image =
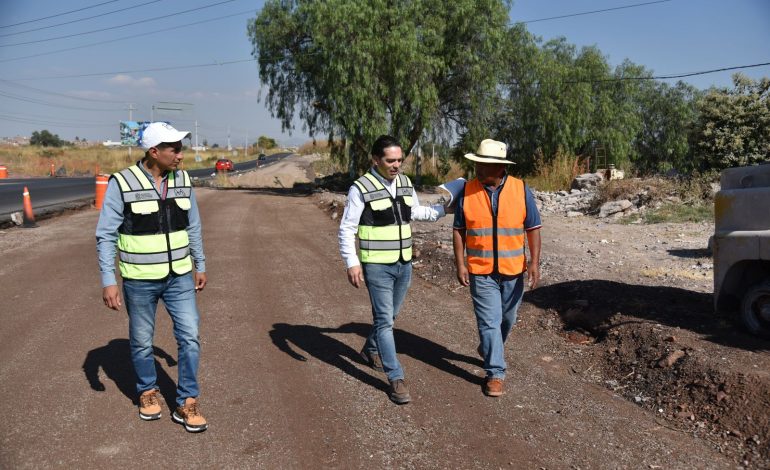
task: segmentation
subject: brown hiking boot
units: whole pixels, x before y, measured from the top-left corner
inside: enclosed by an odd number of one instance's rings
[[[208,426],[206,419],[202,415],[199,410],[197,400],[194,398],[186,398],[184,406],[177,408],[172,415],[172,418],[175,422],[183,425],[187,431],[193,433],[205,431]]]
[[[158,390],[152,389],[142,393],[139,398],[139,415],[142,420],[150,421],[159,419],[161,416],[161,409]]]
[[[376,371],[380,372],[384,372],[381,358],[378,352],[371,352],[364,349],[360,353],[361,357],[367,365]]]
[[[398,379],[390,382],[390,388],[388,392],[389,398],[395,403],[400,405],[409,403],[411,401],[411,397],[408,389],[403,379]]]
[[[486,378],[484,386],[484,394],[491,397],[500,397],[503,393],[503,380],[499,378]]]

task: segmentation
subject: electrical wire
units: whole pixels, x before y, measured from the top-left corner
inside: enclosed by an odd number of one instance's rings
[[[54,37],[38,40],[7,44],[0,45],[0,47],[7,47],[33,44],[74,37],[112,30],[134,25],[147,23],[157,21],[171,17],[192,12],[206,9],[233,2],[237,0],[225,0],[218,2],[191,9],[181,11],[166,15],[146,19],[115,26],[89,31]]]
[[[107,103],[125,103],[125,100],[110,100],[90,98],[80,97],[46,90],[3,79],[0,79],[0,83],[3,83],[12,86],[49,95],[62,97],[70,99],[90,102]]]
[[[625,9],[656,4],[669,2],[674,0],[656,0],[658,1],[653,1],[604,9],[582,12],[564,15],[543,18],[531,20],[514,22],[513,24],[529,24],[539,22],[580,16]]]
[[[770,62],[728,67],[724,67],[720,68],[702,71],[667,75],[661,75],[645,77],[619,77],[600,79],[577,80],[563,82],[566,84],[591,83],[616,82],[625,81],[659,80],[682,78],[721,72],[766,66],[770,66]]]
[[[57,53],[75,50],[112,43],[127,40],[135,40],[137,36],[135,33],[124,37],[77,46],[24,56],[0,60],[0,63],[8,62],[26,59],[55,54]],[[251,9],[245,11],[191,23],[165,28],[159,31],[154,31],[142,33],[142,36],[147,36],[155,34],[159,34],[174,30],[196,25],[247,14],[256,13],[256,10]]]
[[[0,37],[5,37],[43,30],[84,21],[109,15],[120,12],[134,9],[154,3],[157,3],[163,0],[152,0],[147,2],[129,7],[111,11],[88,17],[55,24],[17,32],[0,35]]]
[[[99,109],[70,106],[47,102],[40,100],[35,99],[0,91],[0,96],[25,102],[47,106],[54,107],[69,109],[82,110],[94,112],[109,112],[120,111],[123,109]]]
[[[35,19],[21,22],[13,24],[0,26],[0,28],[6,28],[21,25],[53,18],[73,13],[90,9],[98,7],[104,5],[116,2],[120,0],[112,0],[104,2],[98,4],[69,11],[57,14]]]

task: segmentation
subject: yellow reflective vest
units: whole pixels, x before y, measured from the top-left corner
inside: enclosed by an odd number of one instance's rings
[[[360,257],[362,263],[388,264],[400,261],[407,262],[412,259],[412,239],[410,226],[413,188],[411,182],[407,176],[398,174],[396,184],[396,198],[392,197],[389,192],[374,174],[370,171],[365,174],[354,183],[362,193],[365,204],[364,210],[359,221],[358,230]]]
[[[188,235],[186,229],[189,224],[188,213],[191,207],[190,197],[192,189],[189,176],[186,171],[168,172],[166,198],[162,198],[144,171],[136,164],[110,176],[118,182],[124,203],[124,220],[118,231],[119,268],[123,279],[150,280],[164,279],[172,272],[178,275],[186,274],[192,271],[192,260],[190,255]]]

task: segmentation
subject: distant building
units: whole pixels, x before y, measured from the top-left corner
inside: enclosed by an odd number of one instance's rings
[[[193,146],[190,148],[194,151],[198,151],[203,152],[207,151],[207,147],[203,146]]]
[[[117,147],[122,145],[120,141],[114,141],[108,140],[102,142],[102,145],[106,147]]]
[[[14,147],[23,146],[29,145],[29,137],[23,136],[16,136],[14,137],[6,137],[0,138],[0,145],[5,146],[10,146]]]

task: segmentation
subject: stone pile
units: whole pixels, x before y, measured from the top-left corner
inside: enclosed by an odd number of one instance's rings
[[[538,207],[539,211],[543,213],[553,213],[565,215],[569,217],[577,217],[585,214],[590,210],[592,202],[596,195],[596,191],[592,189],[573,189],[569,191],[547,192],[533,191]]]

